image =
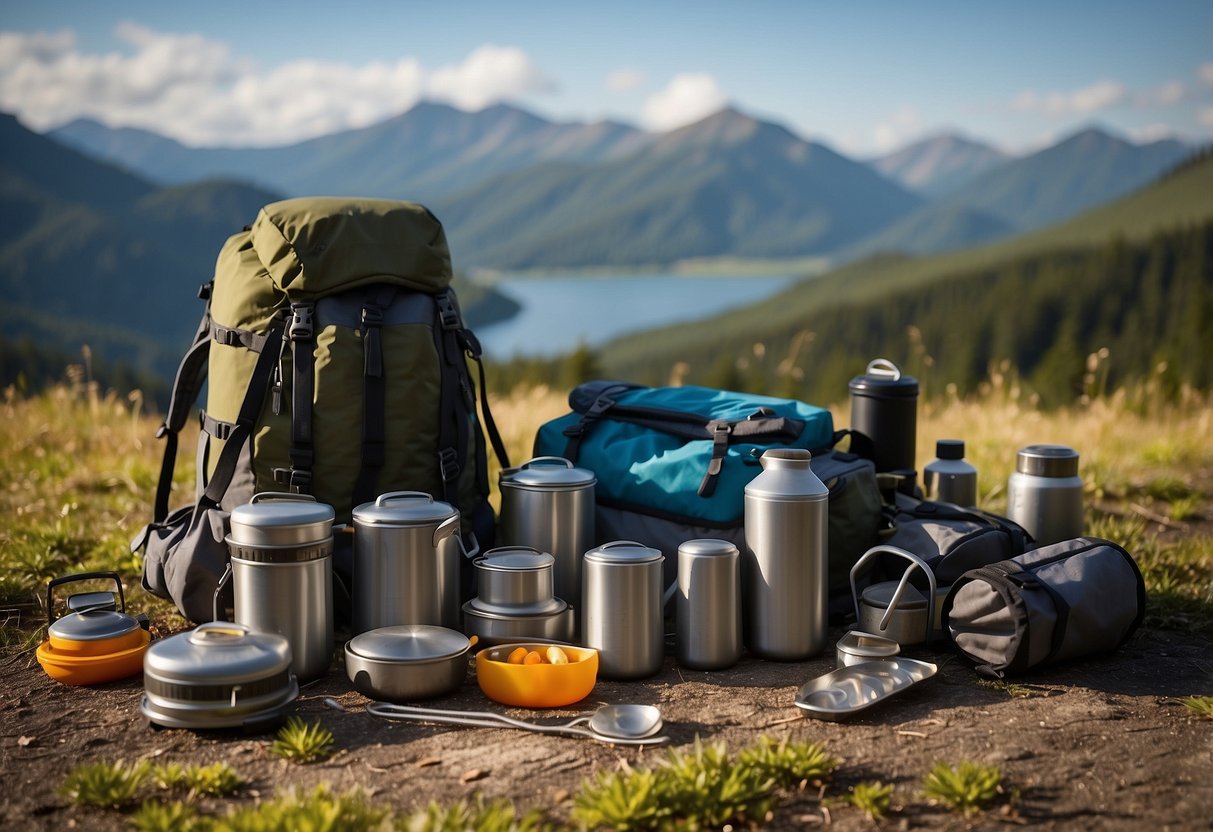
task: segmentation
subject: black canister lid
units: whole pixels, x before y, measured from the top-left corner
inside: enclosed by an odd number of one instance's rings
[[[917,398],[919,391],[918,379],[903,374],[897,366],[887,359],[879,358],[869,362],[865,374],[854,377],[849,383],[849,389],[852,395],[856,394],[888,398]]]
[[[965,445],[963,440],[948,439],[937,440],[936,447],[936,454],[937,458],[947,460],[959,460],[964,458],[965,452]]]
[[[1074,450],[1066,446],[1056,445],[1031,445],[1018,450],[1016,462],[1016,471],[1023,474],[1046,477],[1068,477],[1078,475],[1079,454]]]

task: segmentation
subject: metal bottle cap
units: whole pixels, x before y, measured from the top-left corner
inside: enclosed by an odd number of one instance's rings
[[[1077,452],[1067,446],[1042,444],[1024,447],[1017,452],[1016,471],[1022,474],[1054,478],[1077,476],[1079,456]]]

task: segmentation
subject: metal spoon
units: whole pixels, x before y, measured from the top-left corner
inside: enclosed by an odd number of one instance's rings
[[[626,704],[605,706],[588,715],[577,717],[564,723],[546,725],[512,718],[495,712],[473,711],[455,711],[376,702],[367,707],[368,713],[383,718],[394,718],[483,727],[510,727],[541,733],[585,736],[608,743],[640,745],[659,744],[668,741],[668,737],[655,735],[664,727],[660,712],[655,706]]]

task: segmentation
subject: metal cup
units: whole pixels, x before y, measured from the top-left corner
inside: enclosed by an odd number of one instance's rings
[[[678,574],[676,594],[676,660],[684,667],[702,670],[718,670],[733,666],[741,657],[740,557],[738,548],[728,541],[716,539],[697,539],[684,542],[678,548]]]

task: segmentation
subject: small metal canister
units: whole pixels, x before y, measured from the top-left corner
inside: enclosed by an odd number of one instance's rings
[[[1046,545],[1083,536],[1084,530],[1083,501],[1083,483],[1078,474],[1079,454],[1071,448],[1059,445],[1031,445],[1018,450],[1015,470],[1009,478],[1007,516],[1020,525],[1033,537],[1037,545]]]
[[[660,551],[632,541],[614,541],[592,549],[585,554],[583,576],[582,639],[585,645],[599,651],[599,676],[611,679],[636,679],[654,675],[661,670],[664,653],[662,566],[665,558]]]
[[[555,596],[575,607],[580,606],[582,560],[584,553],[593,546],[595,537],[594,514],[596,476],[591,471],[575,467],[573,463],[561,457],[536,457],[517,467],[502,471],[499,480],[501,499],[500,535],[502,544],[524,546],[551,553],[555,560],[553,572]]]
[[[849,384],[851,412],[851,428],[871,441],[873,456],[877,472],[900,471],[913,471],[916,465],[916,420],[919,385],[915,378],[902,374],[899,368],[890,361],[878,358],[869,363],[864,374],[853,378]]]
[[[702,670],[718,670],[730,667],[741,658],[740,556],[736,545],[721,539],[697,539],[684,542],[678,547],[678,575],[676,595],[676,657],[679,664],[685,667]]]
[[[331,665],[334,647],[332,591],[332,565],[334,509],[309,495],[267,492],[254,495],[249,503],[235,508],[230,517],[230,533],[226,539],[230,557],[230,576],[234,591],[234,619],[257,633],[276,633],[284,636],[290,645],[292,669],[300,679],[313,679],[323,675]],[[217,602],[226,581],[226,574],[216,594]]]

